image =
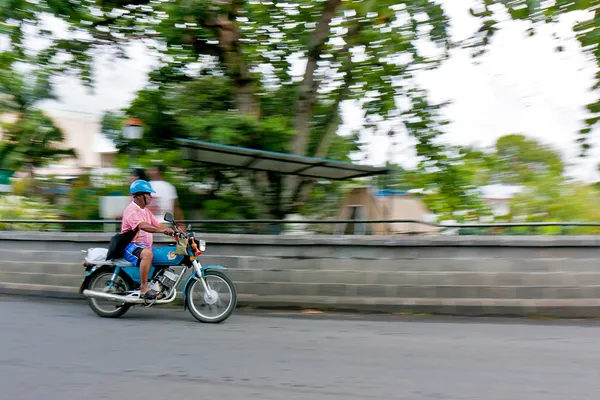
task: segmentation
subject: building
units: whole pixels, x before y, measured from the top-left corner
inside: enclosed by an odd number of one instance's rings
[[[112,168],[115,162],[115,158],[118,151],[113,142],[104,136],[101,131],[100,121],[92,118],[77,118],[62,116],[56,116],[50,115],[55,124],[62,130],[65,138],[62,147],[69,148],[74,148],[77,153],[77,159],[65,159],[60,164],[76,166],[83,168]]]
[[[439,234],[440,229],[435,226],[415,222],[375,223],[365,223],[360,220],[396,220],[433,222],[431,212],[425,205],[420,197],[405,191],[377,190],[367,186],[352,188],[344,197],[338,212],[338,219],[357,221],[352,223],[342,223],[336,226],[336,234],[406,235],[432,235]]]
[[[523,191],[523,187],[519,185],[490,184],[479,188],[482,200],[490,207],[494,216],[499,217],[509,215],[511,211],[510,206],[511,201],[515,198],[515,196]]]
[[[74,148],[77,154],[77,158],[66,158],[56,163],[38,171],[42,175],[50,175],[56,173],[59,175],[67,174],[71,175],[78,173],[79,169],[104,169],[114,167],[115,162],[118,151],[113,142],[104,136],[101,131],[100,121],[94,117],[73,117],[48,114],[47,115],[52,119],[56,126],[62,130],[64,137],[64,142],[58,146],[62,148]],[[11,122],[15,119],[14,115],[6,114],[0,117],[1,122]],[[2,138],[2,132],[0,129],[0,141]]]

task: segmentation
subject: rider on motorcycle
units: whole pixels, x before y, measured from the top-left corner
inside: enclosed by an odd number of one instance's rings
[[[149,182],[142,180],[137,180],[130,184],[130,193],[133,197],[133,201],[127,206],[123,213],[121,233],[133,230],[140,229],[131,242],[125,249],[124,258],[136,266],[139,266],[141,282],[140,289],[140,297],[152,299],[156,298],[160,293],[149,288],[148,281],[148,276],[153,257],[152,249],[153,237],[152,233],[161,233],[171,236],[175,235],[173,229],[167,227],[159,223],[151,211],[147,207],[152,203],[152,193],[155,193]]]

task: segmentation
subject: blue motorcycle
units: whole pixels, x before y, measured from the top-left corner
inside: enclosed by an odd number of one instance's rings
[[[177,288],[187,270],[192,269],[190,274],[183,286],[182,291],[184,305],[197,320],[206,323],[218,323],[227,319],[234,311],[237,301],[237,294],[234,284],[223,272],[226,268],[219,266],[202,266],[197,259],[206,249],[206,242],[198,239],[188,226],[187,232],[178,231],[172,215],[168,212],[164,218],[173,225],[178,246],[167,246],[153,249],[153,261],[148,278],[150,288],[161,293],[156,299],[148,300],[140,297],[140,269],[124,259],[105,260],[107,249],[92,248],[87,251],[88,255],[83,265],[87,270],[79,291],[85,296],[91,309],[100,317],[115,318],[122,316],[134,305],[141,305],[147,307],[171,303],[177,298]],[[181,267],[179,274],[172,268]]]

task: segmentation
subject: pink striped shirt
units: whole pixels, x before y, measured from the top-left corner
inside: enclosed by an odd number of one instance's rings
[[[131,202],[124,211],[122,219],[122,226],[121,233],[136,229],[141,222],[146,222],[158,228],[159,223],[153,214],[147,207],[143,209],[134,202]],[[153,240],[153,234],[140,229],[132,241],[132,243],[138,244],[150,249],[152,248]]]

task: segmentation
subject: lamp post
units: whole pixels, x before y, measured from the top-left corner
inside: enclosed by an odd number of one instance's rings
[[[130,116],[124,121],[123,134],[124,138],[130,141],[136,141],[141,139],[143,135],[144,128],[144,124],[140,119]],[[133,160],[135,163],[135,159],[136,151],[135,142],[133,142],[131,147],[133,155]]]
[[[388,138],[392,142],[388,146],[388,152],[386,155],[386,166],[391,166],[394,162],[396,138],[396,132],[391,128],[387,133]],[[393,177],[388,173],[385,178],[387,189],[392,190],[393,181]]]
[[[138,140],[142,138],[143,134],[143,129],[144,125],[142,121],[137,118],[131,116],[126,120],[124,122],[124,137],[129,140]]]

